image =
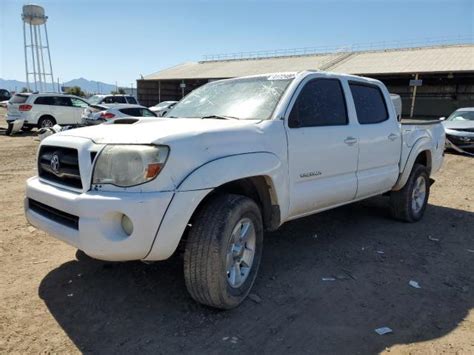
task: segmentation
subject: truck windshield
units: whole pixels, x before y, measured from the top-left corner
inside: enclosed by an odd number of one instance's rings
[[[169,113],[166,117],[177,118],[198,118],[223,117],[230,117],[245,120],[245,119],[266,120],[270,118],[275,108],[286,89],[295,76],[290,75],[272,75],[247,78],[235,79],[213,82],[209,83],[194,90],[178,103]]]

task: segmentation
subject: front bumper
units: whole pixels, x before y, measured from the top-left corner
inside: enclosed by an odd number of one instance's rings
[[[43,182],[37,176],[27,180],[25,204],[25,214],[27,219],[32,225],[81,250],[92,257],[103,260],[120,261],[144,259],[151,250],[161,222],[174,194],[173,192],[97,192],[91,191],[79,193],[60,188]],[[77,218],[77,228],[72,227],[53,215],[42,213],[29,207],[30,199]],[[128,236],[122,228],[121,221],[124,214],[129,217],[133,224],[133,232]]]

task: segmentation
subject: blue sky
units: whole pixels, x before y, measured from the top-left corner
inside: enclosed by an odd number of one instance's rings
[[[473,37],[474,8],[472,0],[353,1],[227,1],[206,1],[78,0],[35,0],[34,3],[44,6],[49,17],[48,27],[54,74],[64,81],[80,77],[128,86],[139,77],[183,62],[200,60],[205,54],[301,47],[332,46],[383,41],[421,40],[431,38]],[[28,1],[0,0],[0,78],[25,80],[24,67],[21,6]]]

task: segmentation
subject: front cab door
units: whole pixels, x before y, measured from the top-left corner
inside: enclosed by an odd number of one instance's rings
[[[358,139],[349,118],[347,102],[350,97],[344,87],[348,85],[338,78],[327,75],[322,76],[314,75],[306,78],[300,85],[289,106],[290,110],[288,115],[287,126],[290,184],[290,206],[289,215],[290,219],[305,215],[340,204],[352,201],[355,197],[357,188],[357,181]]]

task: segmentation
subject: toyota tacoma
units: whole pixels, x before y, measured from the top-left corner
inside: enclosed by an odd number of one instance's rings
[[[275,73],[210,82],[187,95],[163,118],[137,118],[61,132],[42,140],[38,152],[38,174],[26,182],[25,215],[32,225],[69,244],[96,259],[116,261],[141,260],[147,262],[166,260],[179,248],[184,249],[184,276],[187,289],[197,302],[220,309],[230,309],[240,304],[248,294],[255,280],[262,255],[264,232],[274,230],[286,222],[339,206],[382,194],[389,195],[391,213],[396,220],[415,222],[421,219],[426,209],[433,176],[442,166],[445,142],[444,128],[437,122],[403,124],[399,121],[388,91],[380,81],[356,76],[313,71],[294,73]]]

